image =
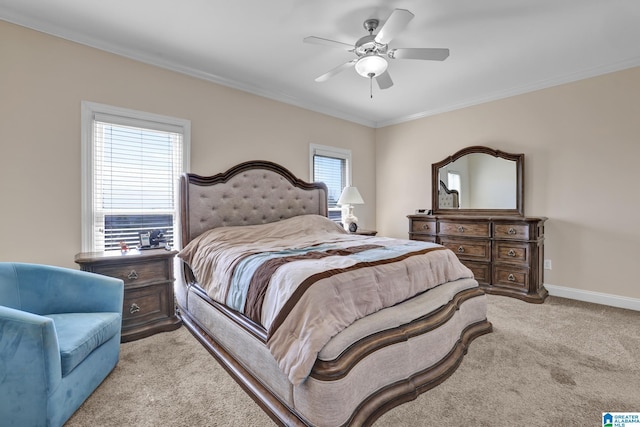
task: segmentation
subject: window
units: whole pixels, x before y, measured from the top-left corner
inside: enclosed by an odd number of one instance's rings
[[[86,102],[82,102],[83,193],[82,236],[82,251],[98,251],[119,249],[122,240],[129,246],[136,246],[140,243],[139,236],[140,232],[160,231],[172,247],[178,240],[178,188],[177,184],[180,174],[188,170],[190,127],[190,121]]]
[[[350,150],[340,149],[332,147],[310,144],[311,170],[311,182],[322,182],[326,184],[328,188],[328,198],[329,218],[337,221],[341,220],[341,208],[336,204],[344,187],[350,185],[351,179],[350,173],[351,163],[351,154]]]
[[[447,185],[449,190],[454,190],[458,191],[458,195],[460,199],[461,196],[461,176],[459,172],[449,171],[448,170],[447,177]]]

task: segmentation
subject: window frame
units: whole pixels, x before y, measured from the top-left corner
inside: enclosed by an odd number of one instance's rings
[[[93,210],[94,202],[94,128],[93,123],[97,116],[109,117],[114,118],[113,122],[121,125],[138,127],[164,131],[174,131],[179,130],[182,135],[182,173],[190,171],[190,146],[191,124],[190,120],[178,118],[87,101],[81,101],[81,209],[81,252],[91,252],[95,250],[95,243],[93,225],[94,214]],[[179,213],[179,194],[175,191],[176,199],[174,203],[174,246],[178,246],[180,241]]]

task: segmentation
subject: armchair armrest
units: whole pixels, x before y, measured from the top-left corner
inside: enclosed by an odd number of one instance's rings
[[[43,314],[79,312],[122,312],[124,289],[124,284],[122,280],[93,273],[59,267],[45,265],[18,263],[13,263],[16,278],[20,295],[20,309],[33,313]]]
[[[3,397],[0,401],[0,413],[7,413],[2,410],[4,405],[9,405],[27,396],[39,396],[45,401],[50,394],[54,391],[61,381],[61,366],[59,346],[53,320],[49,318],[0,305],[0,393]]]

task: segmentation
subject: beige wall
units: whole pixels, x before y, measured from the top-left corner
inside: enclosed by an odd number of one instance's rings
[[[640,67],[627,70],[380,129],[376,133],[377,212],[378,228],[382,234],[397,237],[407,237],[408,221],[405,216],[419,208],[431,208],[431,165],[466,146],[483,145],[509,152],[525,153],[525,214],[547,216],[545,258],[553,260],[553,270],[544,272],[546,284],[640,299],[640,281],[636,268],[640,263],[640,191],[638,187],[640,179]]]
[[[353,180],[367,203],[356,210],[362,226],[378,229],[383,236],[407,237],[407,214],[418,208],[430,208],[430,164],[468,145],[485,145],[505,151],[526,153],[526,214],[549,216],[546,231],[546,257],[553,260],[553,269],[545,274],[545,283],[640,299],[640,288],[634,266],[640,257],[640,222],[636,219],[640,206],[640,192],[635,188],[640,180],[640,67],[376,130],[141,63],[0,21],[0,237],[0,260],[35,262],[74,267],[73,257],[80,249],[80,102],[85,100],[188,119],[192,122],[191,166],[194,173],[211,174],[248,159],[264,159],[279,162],[303,179],[309,177],[308,146],[309,142],[352,149],[354,162]]]
[[[73,261],[81,243],[81,161],[80,105],[84,100],[191,120],[191,171],[201,174],[218,173],[241,161],[263,159],[280,163],[305,180],[309,179],[309,143],[352,149],[353,180],[367,204],[356,208],[362,226],[373,228],[375,224],[375,175],[374,129],[288,105],[138,62],[0,21],[0,210],[0,260],[44,263],[77,268]]]

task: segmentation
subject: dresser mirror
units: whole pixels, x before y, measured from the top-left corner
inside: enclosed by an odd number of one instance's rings
[[[515,154],[507,153],[482,146],[472,146],[461,150],[441,161],[432,165],[432,209],[434,214],[503,215],[524,215],[524,154]]]

